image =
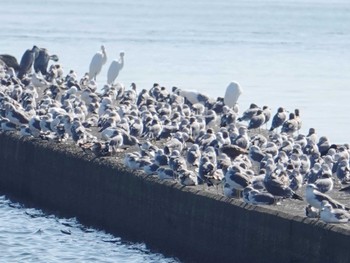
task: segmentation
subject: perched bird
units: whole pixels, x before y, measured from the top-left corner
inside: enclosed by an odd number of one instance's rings
[[[323,193],[331,192],[329,191],[333,190],[333,188],[334,184],[332,176],[330,173],[323,173],[321,176],[321,178],[317,179],[314,183],[319,191]]]
[[[49,54],[46,48],[40,48],[36,57],[35,56],[34,65],[34,70],[36,73],[41,72],[41,74],[46,75],[47,73],[48,64],[50,60],[57,62],[59,59],[57,55],[49,55]]]
[[[252,116],[248,125],[248,129],[256,129],[261,127],[265,122],[266,118],[263,111],[259,109],[254,116]]]
[[[174,180],[176,176],[175,177],[175,173],[172,169],[168,168],[160,167],[157,169],[157,172],[159,179],[164,180]]]
[[[226,89],[224,100],[225,105],[226,105],[231,108],[233,108],[237,102],[238,100],[238,99],[242,93],[242,89],[240,85],[236,82],[231,82]]]
[[[228,145],[223,145],[223,146],[219,148],[219,153],[224,153],[233,160],[239,156],[239,155],[243,154],[247,155],[248,153],[248,151],[240,147],[235,145],[230,144]]]
[[[286,133],[288,134],[292,134],[298,130],[299,125],[294,113],[290,113],[289,118],[288,120],[283,123],[281,131]]]
[[[299,200],[303,200],[303,198],[297,194],[287,185],[282,181],[275,175],[269,172],[268,172],[265,177],[264,183],[265,185],[266,190],[271,194],[276,197],[283,198],[290,198]]]
[[[118,77],[119,73],[122,69],[124,65],[124,57],[125,53],[124,52],[120,52],[120,56],[119,60],[113,60],[108,70],[107,75],[107,84],[112,85],[117,77]]]
[[[323,156],[327,154],[329,149],[330,149],[331,144],[327,136],[321,136],[319,139],[318,143],[317,144],[318,149],[322,157]]]
[[[267,122],[271,119],[271,113],[272,115],[271,110],[268,106],[263,106],[263,113],[265,117],[265,124],[267,125]],[[266,125],[266,129],[267,127]]]
[[[302,126],[302,122],[300,116],[300,111],[299,109],[295,109],[294,111],[296,122],[297,120],[297,128],[298,132],[300,130]]]
[[[272,122],[271,126],[270,131],[272,131],[277,128],[281,127],[286,120],[287,118],[287,114],[284,108],[283,107],[279,107],[277,112],[274,116],[272,120]]]
[[[346,209],[348,210],[344,205],[333,199],[329,196],[318,191],[316,185],[312,184],[308,184],[306,187],[306,201],[312,206],[318,209],[321,209],[322,207],[322,202],[324,201],[328,201],[329,204],[334,208]]]
[[[199,146],[197,144],[193,144],[187,152],[186,157],[187,163],[193,166],[199,167],[200,156],[201,158],[201,152]]]
[[[252,103],[251,102],[249,109],[245,110],[242,115],[239,119],[238,117],[238,121],[250,121],[251,119],[257,112],[260,109],[256,104]]]
[[[101,46],[101,51],[98,51],[93,57],[90,64],[89,71],[89,76],[90,80],[96,80],[96,76],[100,73],[101,70],[103,65],[105,64],[107,60],[107,56],[106,51],[104,45]]]
[[[39,51],[39,49],[37,46],[33,46],[33,48],[31,49],[26,50],[21,59],[20,63],[20,67],[18,73],[18,78],[22,79],[23,78],[25,74],[29,73],[34,62],[36,56]]]
[[[225,174],[225,183],[229,185],[232,188],[236,190],[240,195],[240,192],[244,190],[247,186],[251,184],[251,179],[244,171],[241,167],[237,165],[234,165],[230,166]]]
[[[247,186],[243,191],[243,200],[247,203],[255,205],[271,205],[275,203],[276,202],[275,198],[272,194],[265,192],[261,192],[257,190],[250,186]]]
[[[12,68],[16,71],[18,71],[20,68],[20,66],[17,60],[14,56],[6,54],[1,54],[0,56],[0,60],[4,62],[8,68]]]
[[[186,169],[182,169],[178,171],[178,179],[179,179],[181,184],[187,186],[193,186],[198,185],[198,178],[195,172]]]
[[[327,200],[323,200],[325,201],[322,201],[322,207],[320,213],[320,219],[325,222],[328,223],[346,223],[348,222],[350,218],[350,214],[346,211],[342,209],[337,208],[333,208],[333,207]]]

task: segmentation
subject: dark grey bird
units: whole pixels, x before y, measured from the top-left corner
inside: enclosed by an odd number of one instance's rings
[[[318,141],[317,146],[322,157],[323,156],[327,154],[329,149],[331,145],[330,141],[329,141],[328,137],[324,136],[321,136]]]
[[[238,156],[243,154],[247,155],[248,153],[248,151],[238,146],[230,144],[231,145],[223,145],[223,146],[219,148],[219,152],[222,153],[224,153],[233,160],[238,157]]]
[[[251,145],[249,149],[249,156],[253,161],[258,162],[260,163],[261,161],[265,156],[265,155],[258,146],[254,145]]]
[[[204,183],[208,183],[208,178],[215,172],[216,168],[216,164],[212,163],[209,159],[209,158],[205,156],[201,158],[199,166],[198,176],[200,180],[199,181],[200,184]]]
[[[164,153],[163,149],[158,149],[155,154],[154,159],[154,163],[158,165],[159,166],[161,166],[168,165],[169,159],[169,157]]]
[[[20,68],[19,64],[17,60],[14,56],[6,54],[1,54],[0,56],[0,60],[4,62],[8,68],[12,67],[15,71],[18,71]]]
[[[34,61],[34,70],[36,73],[41,72],[42,75],[46,75],[47,73],[48,64],[50,60],[57,62],[59,59],[57,55],[49,55],[48,50],[45,48],[40,48],[36,57]]]
[[[156,175],[157,173],[157,171],[159,167],[156,163],[150,163],[152,164],[147,164],[143,166],[143,168],[144,172],[148,175]]]
[[[10,122],[10,120],[6,118],[2,118],[1,117],[0,122],[1,131],[16,131],[17,129],[17,125],[14,123]]]
[[[251,178],[245,173],[243,169],[239,168],[241,167],[237,165],[234,165],[230,166],[225,174],[225,183],[230,185],[230,187],[236,190],[241,191],[249,185],[251,184]]]
[[[186,157],[187,163],[193,166],[199,167],[199,163],[201,156],[201,152],[198,145],[197,144],[193,144],[187,152]]]
[[[26,50],[21,59],[20,63],[20,67],[18,73],[18,78],[22,79],[26,73],[30,72],[30,71],[35,59],[35,58],[39,51],[39,49],[37,46],[33,46],[33,48],[31,49]]]
[[[248,149],[249,147],[250,142],[249,137],[247,133],[247,128],[243,126],[242,126],[238,128],[239,134],[235,139],[232,140],[232,144],[236,145],[243,149]]]
[[[281,132],[284,132],[288,134],[292,134],[297,131],[299,126],[298,127],[298,122],[296,118],[294,113],[290,113],[289,115],[289,119],[283,123],[282,127]]]
[[[172,169],[168,168],[161,167],[157,169],[157,172],[159,179],[164,180],[174,180],[176,177],[175,173]]]
[[[242,115],[239,119],[238,117],[238,121],[250,121],[252,117],[256,114],[259,109],[260,109],[256,104],[252,103],[252,105],[251,103],[249,109],[245,110]]]
[[[303,200],[303,198],[294,192],[290,187],[280,180],[279,179],[275,174],[271,173],[267,174],[266,174],[264,182],[266,190],[271,194],[276,197],[283,198],[290,198],[299,200]]]
[[[248,129],[255,129],[260,128],[264,123],[265,125],[265,116],[262,110],[259,109],[254,116],[252,116],[248,125]]]
[[[272,120],[272,122],[271,126],[270,131],[272,131],[277,128],[281,127],[286,120],[287,118],[287,114],[284,108],[283,107],[279,107],[277,112],[274,116]]]

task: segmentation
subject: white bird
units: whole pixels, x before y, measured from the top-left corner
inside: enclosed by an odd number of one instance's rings
[[[122,69],[124,65],[124,52],[120,52],[120,56],[119,60],[113,60],[108,70],[107,75],[107,84],[112,85],[117,77],[119,73]]]
[[[226,105],[232,108],[233,107],[234,107],[237,102],[239,97],[242,93],[242,89],[238,83],[236,82],[231,82],[226,89],[224,100],[225,105]]]
[[[101,70],[103,65],[105,64],[107,60],[107,56],[106,51],[104,45],[101,46],[101,51],[98,51],[93,57],[90,64],[89,71],[89,77],[91,81],[93,79],[96,80],[96,76],[100,73]]]
[[[326,200],[322,202],[322,208],[320,214],[320,219],[327,223],[346,223],[348,222],[350,218],[350,214],[346,211],[342,209],[334,209],[331,204],[327,201]]]

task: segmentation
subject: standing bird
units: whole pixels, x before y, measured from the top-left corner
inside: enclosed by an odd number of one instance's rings
[[[248,125],[248,129],[255,129],[259,128],[264,124],[266,119],[264,114],[262,110],[259,109],[256,114],[251,118],[249,123]]]
[[[46,48],[40,48],[38,53],[36,57],[35,56],[34,66],[34,70],[36,73],[41,72],[41,74],[46,75],[47,73],[47,69],[49,61],[52,60],[56,62],[59,60],[57,55],[49,55],[49,54]]]
[[[289,120],[285,121],[282,126],[281,132],[284,132],[291,135],[298,130],[299,125],[294,113],[290,113],[289,118]]]
[[[103,65],[105,64],[107,60],[107,56],[106,51],[104,45],[101,46],[101,51],[98,51],[93,57],[90,64],[89,71],[89,77],[91,81],[93,79],[96,80],[96,76],[100,73],[101,70]]]
[[[37,46],[33,46],[33,48],[31,49],[27,49],[23,55],[20,62],[20,67],[18,73],[18,78],[22,79],[26,73],[30,72],[30,71],[36,57],[39,51],[39,49]]]
[[[120,56],[119,60],[113,60],[108,70],[107,75],[107,84],[112,85],[117,77],[119,73],[122,69],[124,65],[124,52],[120,52]]]
[[[280,107],[279,107],[277,112],[274,116],[272,120],[272,122],[271,126],[270,131],[272,131],[277,128],[283,125],[287,118],[287,114],[284,108]]]
[[[231,82],[226,89],[224,100],[225,105],[230,106],[228,107],[233,108],[237,102],[239,97],[242,94],[242,90],[240,86],[237,82]]]
[[[295,118],[297,121],[298,126],[297,130],[299,131],[300,130],[302,126],[302,122],[300,117],[300,113],[299,109],[295,109],[294,114],[295,114]]]

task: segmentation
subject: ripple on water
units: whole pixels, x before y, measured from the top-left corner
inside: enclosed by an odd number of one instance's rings
[[[179,262],[179,260],[149,251],[144,244],[127,242],[118,237],[82,225],[74,218],[58,218],[53,215],[48,215],[37,209],[31,208],[27,208],[18,203],[13,203],[4,196],[0,196],[0,251],[2,251],[1,259],[5,262],[95,262],[170,262]]]

